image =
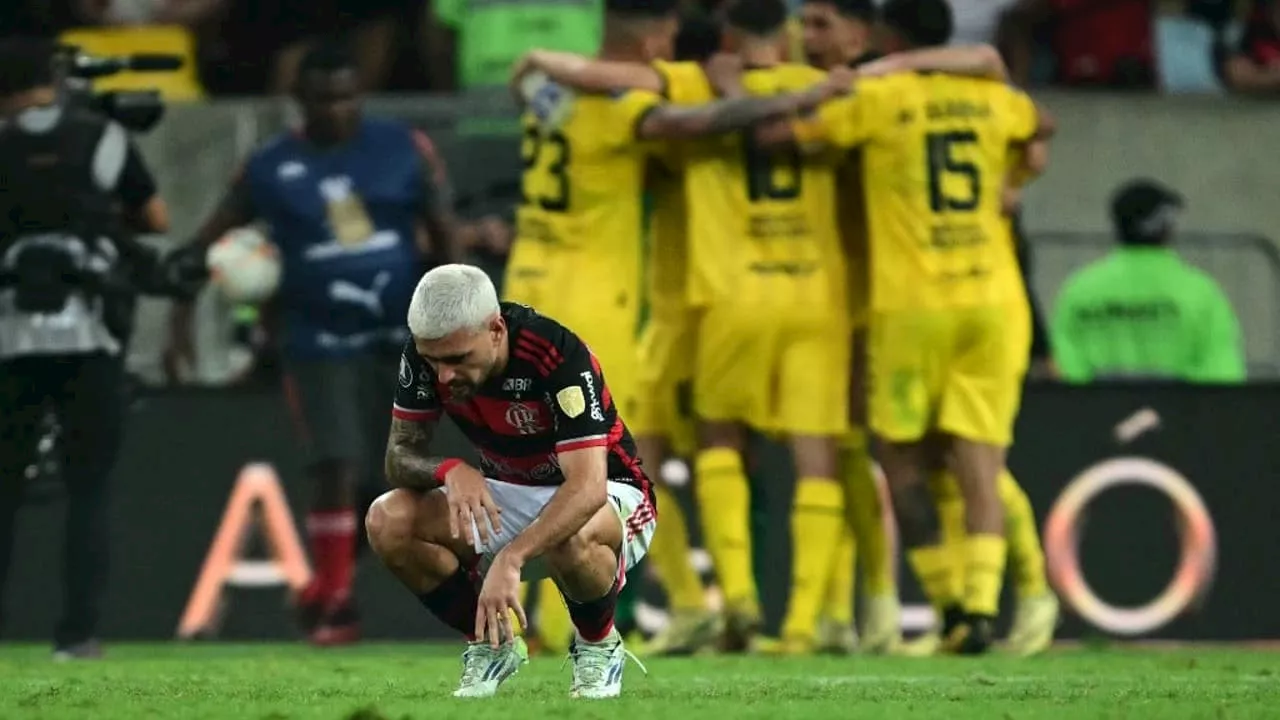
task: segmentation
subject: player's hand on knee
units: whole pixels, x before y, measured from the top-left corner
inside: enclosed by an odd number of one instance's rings
[[[450,531],[453,538],[462,537],[479,552],[501,531],[500,520],[501,511],[492,498],[485,478],[477,469],[462,462],[450,470],[444,480],[449,508]]]
[[[495,649],[500,645],[514,640],[516,634],[510,618],[513,612],[522,629],[528,627],[527,619],[520,601],[521,567],[500,553],[487,571],[478,599],[475,632],[476,639],[482,642],[487,641]]]

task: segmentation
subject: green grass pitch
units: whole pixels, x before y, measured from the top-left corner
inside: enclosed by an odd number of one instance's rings
[[[450,697],[459,673],[459,648],[436,645],[365,645],[350,649],[318,650],[301,645],[174,644],[110,645],[104,661],[54,664],[43,646],[0,646],[0,719],[71,718],[82,720],[165,718],[224,718],[282,720],[294,718],[465,720],[553,718],[676,720],[690,718],[795,720],[849,718],[945,718],[949,720],[1018,720],[1036,718],[1232,719],[1280,717],[1280,653],[1242,649],[1186,648],[1173,650],[1065,649],[1025,661],[1008,657],[915,659],[862,657],[781,659],[749,657],[716,657],[649,661],[647,678],[634,664],[627,668],[623,698],[613,701],[575,701],[567,698],[570,671],[558,658],[536,657],[491,700],[456,700]]]

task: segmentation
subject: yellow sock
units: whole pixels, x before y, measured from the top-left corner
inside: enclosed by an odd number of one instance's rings
[[[1008,545],[1008,561],[1011,568],[1015,591],[1019,598],[1041,597],[1049,592],[1045,568],[1045,558],[1038,532],[1035,515],[1027,495],[1007,469],[1000,474],[998,491],[1005,511],[1005,528]]]
[[[841,487],[835,480],[828,478],[802,478],[797,482],[791,516],[792,556],[792,579],[786,616],[782,629],[783,637],[809,639],[815,637],[818,617],[825,595],[834,555],[844,526],[843,507],[844,495]]]
[[[963,606],[967,613],[994,616],[998,613],[1000,596],[1006,563],[1007,543],[1003,535],[971,534],[965,539],[965,589]]]
[[[841,471],[846,493],[846,508],[847,520],[855,533],[857,552],[857,564],[861,566],[864,593],[869,596],[897,595],[895,569],[886,533],[883,511],[868,449],[866,432],[862,429],[854,429],[847,434],[841,448]]]
[[[845,524],[831,564],[827,581],[825,597],[820,615],[839,625],[852,625],[855,584],[856,541],[852,530]]]
[[[695,460],[695,491],[704,537],[716,569],[716,573],[726,604],[750,612],[758,612],[759,605],[752,565],[752,548],[750,532],[750,488],[740,453],[723,447],[700,451]]]
[[[938,471],[930,476],[929,485],[939,517],[941,547],[944,547],[956,569],[958,587],[963,588],[965,583],[966,563],[965,541],[967,536],[965,512],[965,506],[956,480],[948,471]]]
[[[550,578],[541,580],[538,587],[539,599],[539,611],[538,615],[539,635],[544,647],[553,652],[567,652],[574,630],[569,613],[558,588]]]
[[[678,611],[706,611],[706,603],[702,583],[690,561],[690,547],[687,524],[683,509],[670,489],[658,482],[655,486],[658,507],[662,518],[654,535],[648,554],[665,589],[671,609]]]
[[[935,608],[944,609],[961,603],[964,595],[963,574],[959,572],[953,557],[948,548],[942,545],[931,545],[918,547],[908,551],[908,559],[926,596]]]

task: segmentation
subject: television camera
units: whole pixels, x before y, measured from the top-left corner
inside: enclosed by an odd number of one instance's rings
[[[116,57],[96,56],[83,52],[78,46],[60,45],[54,57],[55,74],[67,102],[88,107],[113,119],[132,132],[145,133],[154,128],[164,115],[165,107],[159,89],[125,90],[94,92],[91,83],[96,78],[108,77],[123,72],[170,72],[182,68],[183,58],[175,55],[142,53]]]

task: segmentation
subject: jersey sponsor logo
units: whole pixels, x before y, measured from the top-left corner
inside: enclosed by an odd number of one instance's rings
[[[578,386],[571,386],[561,389],[556,395],[556,402],[567,417],[574,418],[580,416],[586,409],[586,402],[582,388]],[[583,373],[590,379],[590,373]],[[592,395],[594,403],[594,390]]]
[[[330,282],[327,289],[328,298],[335,303],[350,304],[364,308],[371,315],[380,319],[385,315],[382,297],[383,293],[389,285],[392,279],[391,271],[384,270],[377,273],[367,288],[345,279],[337,279]]]
[[[411,367],[410,369],[408,358],[402,357],[400,361],[398,380],[400,387],[407,389],[411,388],[414,383],[414,377]]]
[[[599,422],[604,422],[604,418],[603,412],[594,383],[593,374],[589,371],[584,371],[579,374],[583,377],[587,394],[589,398],[590,412],[590,417]]]
[[[540,482],[548,480],[557,477],[562,473],[558,462],[558,456],[552,454],[546,462],[535,466],[529,473],[530,478],[535,481]]]
[[[532,389],[532,379],[528,378],[506,378],[503,383],[502,390],[505,392],[527,392]]]
[[[346,175],[338,175],[325,178],[319,183],[319,191],[325,204],[326,213],[331,231],[339,244],[347,246],[359,245],[369,240],[375,234],[376,229],[368,213],[364,202],[357,190],[354,181]]]
[[[548,409],[554,408],[556,403],[551,393],[548,391],[544,393],[543,402]],[[554,412],[550,412],[553,431],[559,432],[560,427],[560,414]]]
[[[486,476],[494,476],[499,478],[522,477],[524,473],[509,463],[499,458],[494,457],[480,448],[479,457],[482,470]]]
[[[522,403],[512,403],[507,408],[504,416],[507,423],[523,435],[534,435],[545,430],[539,421],[538,412],[530,406]]]
[[[506,482],[545,482],[559,478],[562,474],[556,454],[540,454],[519,458],[506,458],[487,452],[482,447],[479,453],[480,469],[484,475]]]

